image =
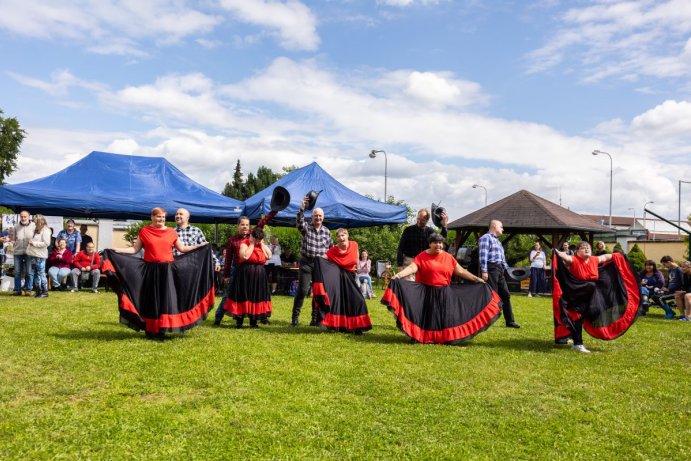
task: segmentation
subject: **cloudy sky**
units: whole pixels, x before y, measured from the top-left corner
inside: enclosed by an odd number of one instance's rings
[[[17,171],[7,181],[12,184],[51,174],[95,150],[137,155],[164,156],[199,183],[218,191],[230,180],[238,158],[246,175],[263,165],[280,172],[282,166],[303,166],[315,161],[351,189],[380,198],[384,195],[384,158],[369,159],[368,151],[381,148],[387,152],[388,193],[418,209],[440,200],[454,220],[484,205],[483,185],[491,203],[523,188],[580,213],[609,214],[609,158],[590,154],[595,148],[610,153],[613,159],[613,214],[642,216],[644,203],[665,216],[677,218],[678,180],[691,181],[691,1],[555,0],[200,0],[0,0],[0,110],[19,119],[27,133]],[[691,213],[691,184],[682,185],[682,214]]]

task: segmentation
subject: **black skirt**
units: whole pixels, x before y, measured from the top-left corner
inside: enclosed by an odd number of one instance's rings
[[[131,255],[120,254],[110,250],[105,250],[103,270],[108,276],[109,285],[118,295],[120,322],[137,331],[144,330],[151,333],[168,332],[181,332],[194,327],[205,320],[209,310],[213,308],[215,300],[214,275],[210,245],[206,245],[178,257],[171,263],[146,262],[142,259]]]
[[[555,317],[555,338],[566,337],[565,330],[573,330],[573,322],[582,318],[584,329],[594,338],[605,340],[615,339],[624,334],[633,324],[637,318],[640,302],[640,282],[637,273],[623,254],[613,253],[612,260],[598,267],[599,276],[597,281],[585,281],[576,279],[557,255],[553,256],[553,275],[554,279],[553,296],[553,310]]]
[[[355,331],[366,331],[371,329],[371,321],[365,300],[356,282],[354,273],[343,269],[334,263],[323,258],[316,258],[313,276],[313,308],[317,310],[319,325],[330,330],[346,332]]]
[[[466,284],[437,287],[407,280],[393,279],[384,294],[381,301],[395,317],[398,328],[413,340],[422,343],[459,344],[484,331],[499,318],[501,312],[499,295],[486,284]]]
[[[228,296],[223,305],[218,307],[223,309],[230,314],[236,319],[247,317],[253,320],[264,320],[271,316],[272,310],[271,296],[268,287],[267,275],[263,264],[244,263],[237,266],[234,277],[232,281]]]

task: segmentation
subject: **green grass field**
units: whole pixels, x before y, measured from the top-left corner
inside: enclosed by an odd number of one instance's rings
[[[362,336],[331,333],[304,326],[294,329],[289,326],[292,297],[275,297],[273,324],[258,330],[235,330],[229,317],[220,328],[212,326],[212,319],[185,334],[163,342],[153,342],[119,324],[114,293],[52,293],[46,301],[0,294],[0,460],[260,459],[563,459],[682,460],[691,458],[690,402],[691,368],[691,323],[664,320],[659,308],[639,320],[624,337],[609,343],[585,337],[590,356],[553,345],[550,300],[514,296],[514,308],[521,330],[504,329],[502,320],[464,346],[411,345],[378,299],[369,302],[374,329]],[[308,313],[303,312],[302,323],[309,323]]]

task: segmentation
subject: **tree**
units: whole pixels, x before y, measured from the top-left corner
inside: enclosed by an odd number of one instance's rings
[[[245,200],[242,198],[243,192],[244,184],[242,176],[241,164],[239,158],[236,165],[232,183],[226,183],[226,184],[222,193],[223,195],[240,200]]]
[[[6,118],[2,117],[3,111],[0,109],[0,185],[4,183],[5,178],[15,171],[17,166],[17,160],[20,150],[20,146],[25,137],[26,133],[20,126],[16,118]]]
[[[644,268],[645,262],[647,258],[643,252],[636,243],[628,252],[627,257],[631,263],[637,271],[642,271]]]
[[[240,160],[238,160],[236,166],[232,183],[226,183],[222,194],[238,200],[245,200],[260,191],[268,187],[280,178],[285,174],[273,172],[270,168],[264,166],[260,166],[255,174],[249,173],[246,180],[243,180]]]

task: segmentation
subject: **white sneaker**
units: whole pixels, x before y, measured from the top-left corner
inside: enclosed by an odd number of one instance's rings
[[[571,347],[571,351],[572,350],[583,353],[591,353],[591,351],[590,351],[583,346],[585,345],[574,345]]]
[[[532,296],[533,295],[529,292],[527,297],[531,298]]]

